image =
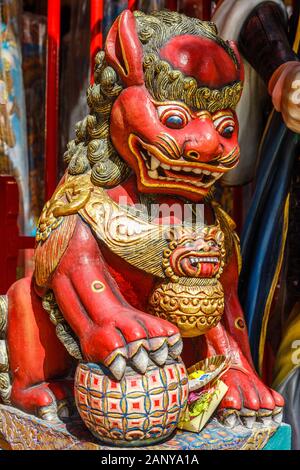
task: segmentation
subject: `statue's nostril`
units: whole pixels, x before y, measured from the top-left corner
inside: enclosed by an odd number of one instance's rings
[[[197,151],[188,151],[186,154],[187,157],[190,158],[195,159],[199,159],[200,155]]]

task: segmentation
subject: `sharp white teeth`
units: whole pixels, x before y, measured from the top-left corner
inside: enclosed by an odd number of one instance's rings
[[[190,257],[190,261],[193,266],[195,266],[199,263],[198,262],[197,258],[192,257],[191,259]]]
[[[216,263],[218,262],[218,258],[202,257],[190,257],[190,260],[193,265],[200,263],[206,263],[210,262],[212,263]]]
[[[163,168],[167,170],[170,170],[171,167],[168,165],[162,163],[161,166]]]
[[[190,172],[192,170],[188,167],[183,167],[183,171],[188,172]]]
[[[155,169],[155,171],[148,171],[148,174],[150,178],[157,179],[158,177],[158,173]]]
[[[174,166],[171,168],[175,171],[179,171],[182,169],[178,166]]]
[[[207,170],[205,170],[202,172],[206,175],[210,175],[212,173]]]
[[[220,175],[220,173],[216,172],[215,172],[211,174],[215,177],[221,176]]]
[[[201,174],[202,172],[202,170],[200,169],[193,169],[193,172],[196,174]]]
[[[151,170],[153,171],[157,169],[160,165],[160,161],[153,156],[151,156]]]

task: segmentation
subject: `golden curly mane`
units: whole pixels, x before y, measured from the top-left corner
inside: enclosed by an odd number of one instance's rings
[[[135,12],[136,23],[138,36],[143,46],[144,55],[143,60],[145,83],[150,94],[159,101],[181,99],[189,106],[200,109],[206,109],[211,112],[228,107],[234,108],[239,100],[243,85],[239,81],[228,85],[218,90],[211,90],[206,87],[198,87],[196,80],[192,77],[186,77],[179,71],[175,70],[166,62],[160,59],[159,50],[169,39],[177,35],[187,34],[201,36],[214,40],[229,54],[239,70],[239,63],[229,44],[217,36],[217,30],[214,24],[185,16],[176,12],[162,11],[147,15],[141,12]],[[104,50],[97,54],[94,76],[95,84],[88,87],[87,94],[87,100],[90,110],[89,115],[76,125],[76,138],[69,143],[64,158],[68,166],[68,174],[77,175],[91,171],[91,180],[94,185],[108,188],[118,185],[128,177],[131,171],[127,164],[120,158],[111,142],[109,125],[111,110],[114,102],[122,91],[123,86],[115,70],[106,63]]]

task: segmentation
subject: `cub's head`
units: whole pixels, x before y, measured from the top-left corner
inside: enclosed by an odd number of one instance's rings
[[[121,183],[133,172],[136,176],[138,191],[146,193],[164,193],[181,196],[197,202],[207,194],[212,186],[223,174],[236,166],[239,160],[238,127],[235,110],[241,94],[243,73],[241,62],[235,45],[218,38],[215,25],[176,13],[164,11],[146,15],[140,12],[131,13],[127,10],[121,14],[112,27],[107,37],[105,51],[98,54],[95,72],[95,84],[88,89],[88,103],[92,112],[77,126],[77,138],[69,144],[66,159],[69,164],[68,170],[72,175],[90,171],[92,182],[103,187],[111,187]]]

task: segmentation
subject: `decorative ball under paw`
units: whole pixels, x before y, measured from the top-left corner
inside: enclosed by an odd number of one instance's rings
[[[75,379],[75,394],[76,404],[80,415],[85,424],[95,437],[105,443],[122,446],[146,446],[164,440],[174,432],[187,404],[188,392],[188,381],[186,369],[181,360],[169,360],[163,368],[155,365],[149,365],[147,372],[143,375],[139,374],[128,367],[124,376],[120,382],[112,378],[105,367],[90,363],[80,363],[77,368]]]

